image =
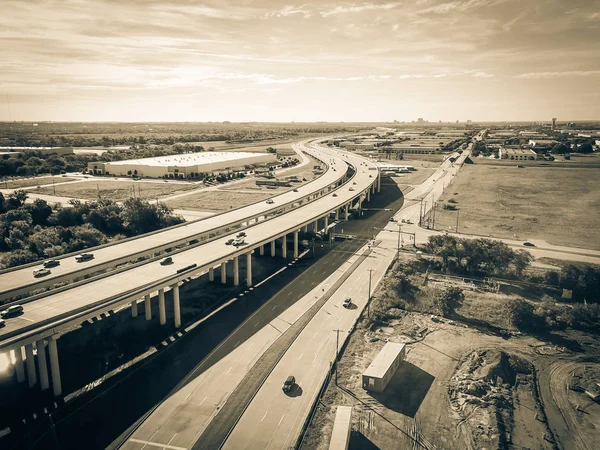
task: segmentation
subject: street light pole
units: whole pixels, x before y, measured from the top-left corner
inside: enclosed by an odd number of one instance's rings
[[[367,310],[367,314],[369,318],[370,316],[370,311],[371,291],[371,284],[372,272],[375,270],[373,269],[369,269],[369,282],[368,291]]]

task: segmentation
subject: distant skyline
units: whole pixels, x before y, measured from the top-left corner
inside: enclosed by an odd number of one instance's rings
[[[550,121],[553,116],[560,120],[600,120],[600,0],[415,0],[408,2],[382,1],[302,1],[297,3],[277,1],[117,0],[3,0],[0,21],[0,121],[148,121],[369,122],[411,121],[421,117],[431,121]]]

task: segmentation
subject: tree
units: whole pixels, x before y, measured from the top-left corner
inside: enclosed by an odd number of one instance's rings
[[[20,208],[25,202],[28,197],[27,191],[23,190],[18,190],[9,194],[8,199],[6,203],[6,209],[12,210]]]
[[[461,306],[464,300],[464,294],[461,288],[455,287],[450,287],[445,289],[441,294],[434,299],[434,304],[439,311],[442,316],[447,317],[452,314],[453,314],[456,309]]]
[[[556,154],[565,154],[570,153],[570,149],[563,143],[558,143],[551,149],[551,153]]]
[[[276,149],[272,147],[269,147],[265,150],[269,153],[276,154],[277,152],[277,150]]]
[[[532,304],[522,299],[515,299],[508,306],[508,311],[511,323],[515,327],[520,330],[533,330],[537,328],[537,320],[534,312],[534,308]]]
[[[576,152],[579,153],[592,153],[593,151],[593,146],[590,142],[586,142],[576,147]]]
[[[517,250],[514,254],[512,263],[514,267],[515,272],[518,276],[522,276],[523,272],[531,263],[534,259],[532,255],[528,252],[524,250]]]

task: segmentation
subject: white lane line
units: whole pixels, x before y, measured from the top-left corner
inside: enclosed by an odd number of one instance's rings
[[[162,444],[131,438],[128,441],[137,443],[144,444],[144,445],[143,449],[146,445],[156,447],[160,447],[164,449],[175,450],[187,450],[187,448],[169,445],[167,444]]]
[[[254,343],[252,343],[248,346],[247,350],[249,350],[253,347]]]
[[[238,348],[237,347],[240,343],[242,341],[238,341],[235,345],[234,348]]]
[[[300,360],[302,357],[304,353],[303,353],[296,359]]]
[[[282,416],[277,426],[278,427],[279,427],[283,420],[285,416],[285,414],[283,415]]]
[[[183,402],[184,404],[192,394],[192,392],[190,392],[185,398]]]
[[[229,374],[229,373],[232,369],[232,367],[230,367],[225,373],[225,374]]]
[[[268,411],[266,411],[262,419],[261,420],[262,423],[266,417],[268,413]]]
[[[205,396],[203,400],[197,405],[200,406],[201,406],[207,398],[207,396]]]

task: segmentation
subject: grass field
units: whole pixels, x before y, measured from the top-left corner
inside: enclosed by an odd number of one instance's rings
[[[101,198],[108,198],[117,201],[122,201],[132,197],[133,188],[135,185],[135,195],[142,198],[154,199],[158,197],[180,193],[194,189],[198,189],[198,185],[179,183],[160,183],[113,181],[103,180],[95,181],[65,185],[55,186],[55,195],[53,187],[44,187],[34,191],[35,193],[83,199],[97,199],[99,193]]]
[[[435,215],[435,228],[441,230],[454,229],[459,214],[459,232],[500,238],[541,239],[553,244],[600,249],[600,191],[597,186],[598,170],[586,168],[557,168],[533,167],[523,168],[480,165],[465,165],[439,203]],[[460,212],[442,210],[441,204],[452,198]]]
[[[278,192],[275,190],[256,191],[256,193],[232,191],[215,191],[199,192],[198,194],[190,195],[179,198],[165,202],[174,209],[194,210],[225,211],[247,205],[261,200],[265,200]]]
[[[38,186],[50,185],[54,183],[62,183],[76,180],[75,178],[61,177],[41,177],[39,178],[33,178],[3,182],[0,184],[0,188],[5,189],[15,189],[27,187]]]

